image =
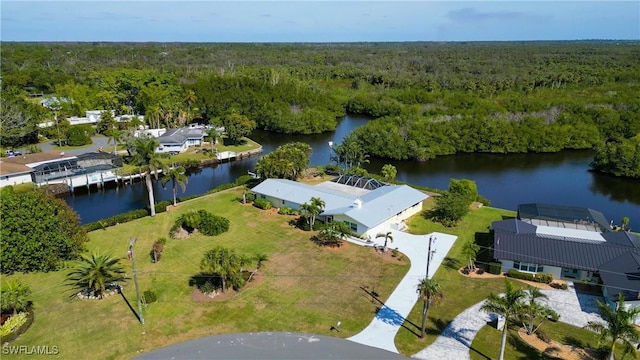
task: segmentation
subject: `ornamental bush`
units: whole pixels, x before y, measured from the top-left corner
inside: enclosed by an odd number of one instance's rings
[[[143,297],[144,301],[147,305],[157,301],[157,296],[155,292],[151,290],[145,290],[143,293]]]
[[[266,210],[271,209],[272,205],[271,204],[268,200],[262,199],[255,199],[253,203],[254,206],[263,210]]]
[[[178,218],[171,229],[170,234],[174,238],[179,229],[183,229],[190,233],[191,233],[196,229],[206,236],[215,236],[223,233],[229,230],[229,220],[223,217],[212,214],[204,210],[199,210],[197,211],[192,211],[182,215]]]
[[[501,272],[502,264],[499,262],[493,262],[489,264],[489,273],[496,275],[499,275]]]
[[[279,207],[278,213],[282,215],[297,215],[298,212],[294,209],[289,207],[284,206],[280,208]]]
[[[27,312],[21,312],[16,315],[10,317],[0,328],[0,336],[5,337],[11,334],[17,329],[26,323],[28,319]]]
[[[512,269],[507,272],[506,276],[513,278],[530,281],[542,283],[549,284],[553,281],[553,274],[549,273],[537,273],[537,274],[522,272]]]

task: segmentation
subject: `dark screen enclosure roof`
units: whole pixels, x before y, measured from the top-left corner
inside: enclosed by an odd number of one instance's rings
[[[533,203],[521,204],[518,207],[518,219],[525,219],[552,220],[573,223],[577,223],[598,224],[602,231],[610,231],[609,224],[603,214],[597,211],[588,208],[547,204]]]
[[[359,188],[370,190],[374,190],[386,185],[386,184],[376,179],[362,176],[347,174],[342,174],[336,178],[331,181],[339,184],[347,185]]]

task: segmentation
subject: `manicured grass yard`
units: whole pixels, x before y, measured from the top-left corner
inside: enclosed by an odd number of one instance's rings
[[[457,235],[458,239],[449,252],[447,257],[434,276],[441,286],[444,297],[441,303],[429,310],[427,324],[427,334],[424,339],[419,339],[420,327],[422,315],[422,302],[416,303],[405,323],[398,333],[395,340],[396,346],[403,355],[412,355],[434,342],[437,337],[450,321],[467,308],[483,300],[492,292],[501,292],[504,286],[504,279],[470,279],[459,274],[457,270],[467,262],[460,254],[463,245],[468,241],[473,240],[476,232],[488,232],[488,227],[492,221],[501,220],[503,216],[513,216],[513,212],[489,207],[484,207],[469,212],[457,227],[448,228],[419,216],[413,217],[409,223],[411,231],[418,234],[430,233],[435,231]],[[432,197],[424,208],[432,206]]]
[[[375,316],[375,307],[361,287],[375,288],[382,299],[386,299],[407,270],[409,266],[383,262],[369,249],[349,244],[338,250],[319,248],[309,240],[310,234],[295,229],[286,223],[293,217],[271,214],[238,202],[242,190],[238,188],[184,202],[171,211],[91,233],[88,248],[121,257],[130,275],[132,269],[126,255],[130,237],[138,238],[135,249],[141,291],[152,289],[158,294],[158,301],[145,308],[145,325],[140,325],[121,296],[115,295],[100,301],[72,299],[70,291],[63,284],[67,270],[43,274],[14,274],[32,287],[36,318],[32,327],[11,345],[58,346],[61,358],[88,358],[125,359],[156,348],[208,335],[253,331],[289,331],[348,337],[362,330]],[[251,255],[259,251],[270,256],[260,271],[267,276],[260,284],[243,290],[230,299],[219,302],[197,303],[193,301],[188,279],[199,272],[199,264],[203,253],[216,245],[222,245],[236,249],[237,253]],[[203,208],[231,220],[230,231],[218,237],[195,236],[181,240],[169,239],[159,264],[151,263],[149,254],[153,241],[160,237],[166,237],[173,222],[182,212]],[[137,308],[133,280],[124,284],[124,294],[133,307]],[[329,330],[340,319],[343,331],[336,333]]]

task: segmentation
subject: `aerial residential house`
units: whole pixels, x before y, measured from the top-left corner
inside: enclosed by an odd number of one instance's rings
[[[392,229],[402,229],[406,219],[422,210],[422,203],[429,196],[406,185],[388,185],[371,178],[343,175],[335,179],[313,186],[289,180],[279,179],[267,179],[252,189],[258,197],[270,201],[274,207],[279,208],[285,206],[298,210],[302,204],[310,202],[311,197],[321,198],[325,203],[324,211],[319,215],[319,220],[326,222],[340,221],[348,224],[353,232],[365,238],[374,237],[377,233]]]
[[[159,145],[156,149],[156,153],[179,153],[185,151],[192,146],[198,146],[202,144],[205,134],[204,130],[200,128],[196,128],[188,127],[190,128],[169,129],[157,138]]]
[[[33,169],[25,165],[8,162],[3,161],[5,160],[0,160],[0,188],[9,185],[17,185],[27,183],[32,183],[32,177]]]
[[[607,302],[613,307],[618,300],[618,294],[623,293],[628,306],[640,306],[640,237],[632,233],[623,231],[614,232],[602,214],[591,209],[575,207],[540,204],[523,204],[518,207],[518,218],[493,222],[491,226],[494,240],[494,258],[502,262],[502,271],[506,272],[512,269],[530,273],[552,273],[554,278],[575,281],[583,281],[602,284],[603,294]]]

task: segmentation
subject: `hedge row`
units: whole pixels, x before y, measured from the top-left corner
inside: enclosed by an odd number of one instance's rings
[[[513,278],[530,281],[542,283],[549,284],[553,281],[553,274],[549,273],[535,273],[537,274],[523,272],[513,269],[508,271],[506,275]]]
[[[83,225],[84,229],[89,232],[102,229],[122,223],[124,223],[148,216],[151,214],[148,206],[144,209],[137,209],[124,213]],[[236,179],[234,183],[223,184],[201,195],[192,195],[176,199],[178,203],[197,198],[209,194],[215,193],[242,185],[249,185],[252,181],[256,181],[249,175],[242,175]],[[156,214],[165,212],[167,207],[174,203],[170,200],[158,202],[155,205]]]

